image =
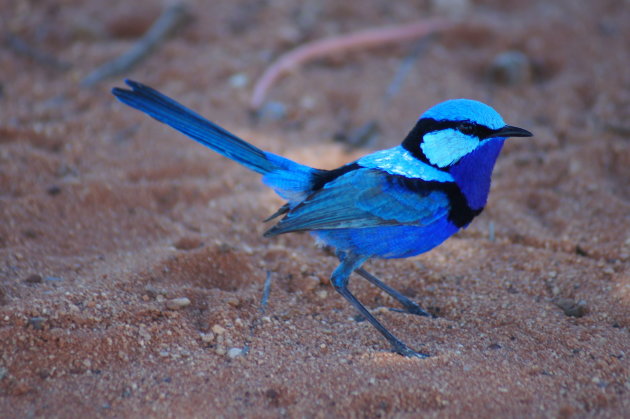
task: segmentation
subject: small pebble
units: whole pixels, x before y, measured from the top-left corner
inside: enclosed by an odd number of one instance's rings
[[[233,359],[234,358],[241,356],[245,353],[244,352],[242,348],[233,347],[228,350],[227,355],[228,357]]]
[[[567,298],[561,298],[554,302],[558,307],[562,309],[565,315],[578,318],[583,317],[588,311],[586,303],[584,300],[582,300],[575,302],[574,300]]]
[[[225,333],[226,329],[221,326],[217,324],[212,327],[212,332],[213,332],[218,335]]]
[[[141,326],[138,332],[140,337],[146,341],[150,341],[151,339],[151,335],[146,328],[147,327]]]
[[[191,250],[203,247],[203,243],[200,239],[193,237],[183,237],[173,243],[173,247],[178,250],[185,250],[183,251]]]
[[[226,300],[227,304],[231,306],[232,307],[236,308],[240,305],[240,301],[238,298],[234,297],[231,297]]]
[[[249,80],[248,76],[244,73],[236,73],[229,78],[229,83],[232,87],[237,88],[242,88],[246,87],[249,82]]]
[[[371,310],[372,313],[375,314],[382,314],[387,313],[390,311],[389,308],[383,307],[382,305]]]
[[[326,290],[320,290],[316,292],[316,295],[321,299],[326,299],[328,294]]]
[[[258,118],[262,120],[266,120],[277,121],[281,120],[285,118],[287,114],[287,107],[283,103],[275,101],[270,101],[263,104],[256,114]]]
[[[42,317],[31,317],[28,321],[28,322],[33,328],[37,330],[41,330],[43,327],[43,325],[46,320],[46,318]]]
[[[214,333],[210,332],[211,333],[202,333],[200,334],[201,340],[205,343],[210,343],[214,341],[215,337]]]
[[[60,187],[56,185],[53,185],[48,188],[47,189],[47,193],[52,196],[55,196],[61,193],[61,191],[62,191]]]
[[[531,65],[529,57],[522,52],[513,50],[504,52],[496,56],[491,65],[489,72],[493,81],[501,84],[514,86],[523,84],[529,82],[531,78]]]
[[[179,298],[175,298],[167,301],[166,303],[166,307],[171,310],[178,310],[191,304],[191,301],[186,297],[181,297]]]
[[[151,298],[155,298],[159,295],[163,295],[166,293],[163,291],[158,289],[151,285],[146,285],[145,288],[146,295],[147,295]]]
[[[34,284],[41,283],[43,280],[41,276],[42,275],[34,274],[26,278],[24,281],[25,282],[29,284]]]

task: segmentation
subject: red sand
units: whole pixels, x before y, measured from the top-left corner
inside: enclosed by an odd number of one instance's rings
[[[352,5],[330,0],[305,6],[290,1],[190,2],[194,19],[128,75],[162,90],[259,146],[318,167],[332,168],[375,149],[397,145],[422,110],[449,97],[471,97],[491,103],[509,122],[535,132],[534,139],[512,139],[500,157],[487,210],[469,228],[432,252],[410,260],[369,262],[366,267],[438,316],[435,320],[376,309],[376,316],[412,347],[434,355],[426,360],[406,359],[389,352],[386,342],[365,322],[354,321],[355,312],[327,283],[336,262],[305,234],[262,239],[263,220],[282,203],[251,173],[118,102],[108,92],[123,76],[85,89],[78,82],[99,65],[128,49],[160,12],[159,1],[146,9],[123,2],[3,2],[0,26],[73,67],[64,72],[2,47],[0,53],[0,416],[5,417],[323,417],[332,416],[387,417],[622,417],[630,412],[630,39],[630,10],[625,1],[478,1],[462,24],[427,44],[396,95],[386,104],[383,95],[411,45],[376,49],[307,65],[272,88],[271,99],[285,102],[289,113],[283,121],[253,124],[246,111],[251,85],[273,58],[306,40],[430,16],[428,2],[369,0]],[[510,49],[522,50],[532,62],[530,77],[508,86],[488,76],[494,57]],[[347,154],[331,137],[349,126],[355,127],[377,119],[382,133],[370,148]],[[391,299],[356,276],[350,286],[369,308],[396,306]],[[258,312],[266,271],[272,271],[271,295],[265,315]],[[230,77],[241,72],[250,82],[244,89],[230,84]],[[174,310],[170,300],[185,297],[191,304]],[[246,345],[249,351],[245,356],[230,357]]]

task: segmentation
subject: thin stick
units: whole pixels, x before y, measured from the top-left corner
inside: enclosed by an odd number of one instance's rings
[[[399,42],[416,39],[451,26],[453,22],[440,19],[433,19],[415,22],[406,25],[366,30],[346,35],[328,38],[307,43],[280,56],[263,74],[255,85],[250,101],[250,108],[254,110],[258,109],[264,101],[267,92],[280,76],[306,62],[328,55],[335,52],[361,49],[384,45],[390,43]]]
[[[488,227],[488,237],[489,241],[494,242],[495,242],[495,225],[493,221],[490,221]]]
[[[412,50],[401,62],[396,73],[387,89],[385,96],[385,102],[388,103],[401,89],[405,79],[412,69],[415,62],[425,50],[430,39],[431,41],[432,36],[427,36],[418,42],[412,49]]]
[[[266,278],[263,289],[263,294],[261,300],[260,310],[264,315],[268,301],[270,293],[271,281],[271,271],[267,271],[266,276]]]
[[[51,54],[40,49],[36,48],[20,37],[12,33],[7,33],[5,37],[5,41],[8,47],[15,52],[31,59],[35,62],[43,66],[52,68],[56,70],[63,71],[67,70],[72,66],[68,63],[60,60]]]
[[[128,71],[145,58],[162,42],[167,38],[167,36],[185,21],[188,15],[186,8],[184,4],[176,4],[165,9],[159,17],[143,36],[126,52],[96,69],[82,80],[81,85],[85,87],[89,87],[109,77]]]

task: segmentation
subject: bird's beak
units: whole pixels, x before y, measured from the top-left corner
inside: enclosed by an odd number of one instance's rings
[[[506,138],[511,137],[530,137],[534,135],[532,133],[524,129],[517,127],[507,125],[493,132],[492,135],[494,137],[502,137]]]

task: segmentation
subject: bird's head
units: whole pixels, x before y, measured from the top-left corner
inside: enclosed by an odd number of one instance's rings
[[[473,152],[491,139],[513,137],[529,137],[533,135],[528,131],[514,126],[506,125],[499,113],[489,106],[483,103],[468,99],[456,99],[443,102],[427,110],[420,118],[415,126],[403,142],[402,146],[422,161],[441,169],[448,168],[467,155]]]

